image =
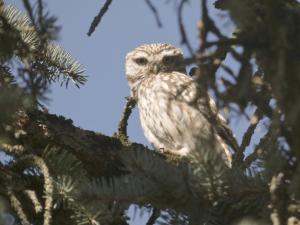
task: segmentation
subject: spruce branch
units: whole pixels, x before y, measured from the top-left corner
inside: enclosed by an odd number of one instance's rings
[[[186,208],[193,207],[200,202],[193,199],[186,187],[182,171],[187,166],[177,167],[181,160],[171,155],[163,155],[157,152],[151,151],[143,146],[138,144],[124,145],[116,138],[107,136],[78,128],[73,125],[71,121],[64,118],[38,111],[32,111],[28,116],[23,128],[28,134],[22,139],[24,143],[30,142],[35,144],[43,149],[49,144],[65,149],[76,156],[76,158],[82,162],[89,176],[96,177],[107,177],[118,176],[132,173],[134,183],[127,182],[128,192],[126,192],[126,186],[116,185],[122,189],[120,199],[125,198],[133,190],[137,193],[138,188],[132,189],[133,184],[142,191],[146,187],[152,187],[152,189],[146,189],[148,191],[130,200],[148,204],[154,201],[157,205],[166,206],[165,204],[171,204],[177,200],[183,201],[181,205],[176,205],[173,207],[178,207],[187,212]],[[117,196],[115,192],[112,198]],[[174,200],[169,202],[170,198]],[[172,188],[176,185],[176,189]]]
[[[273,224],[274,225],[280,225],[285,224],[286,220],[282,217],[287,217],[287,215],[282,215],[286,213],[285,212],[286,208],[283,208],[282,202],[279,196],[280,195],[282,195],[283,189],[284,177],[285,177],[283,173],[279,173],[279,174],[273,176],[270,185],[270,197],[271,203],[270,208],[272,212],[271,213],[270,218]]]
[[[64,210],[68,209],[73,211],[73,215],[70,217],[78,224],[95,224],[99,223],[102,224],[102,222],[105,224],[112,219],[123,220],[119,218],[123,211],[119,211],[118,207],[115,207],[117,203],[114,197],[109,198],[105,196],[105,192],[101,189],[104,186],[107,179],[102,181],[85,177],[86,178],[78,177],[74,176],[74,177],[64,175],[57,178],[55,184],[60,199],[57,199],[58,205],[57,207]],[[105,190],[112,190],[111,193],[116,193],[115,187],[121,187],[119,182],[119,184],[114,184],[117,186],[110,185],[107,187],[105,187]],[[60,200],[64,204],[58,204]],[[113,194],[109,196],[114,196]],[[102,196],[101,198],[98,196]]]
[[[46,162],[49,168],[52,172],[53,176],[61,176],[65,175],[75,177],[79,179],[86,177],[87,174],[81,161],[78,160],[75,155],[64,149],[53,146],[48,145],[44,150],[42,156]]]
[[[34,210],[37,215],[39,213],[42,212],[43,208],[37,196],[35,191],[31,190],[25,190],[24,193],[31,201],[34,207]]]
[[[28,219],[22,207],[22,205],[20,201],[18,200],[16,196],[12,190],[8,190],[7,192],[8,198],[9,198],[11,207],[12,207],[17,214],[19,218],[23,225],[29,225],[31,224]]]
[[[57,202],[64,201],[68,204],[81,202],[80,199],[92,200],[99,204],[109,204],[115,201],[123,205],[134,203],[141,205],[151,205],[158,208],[170,208],[197,220],[205,217],[208,212],[206,207],[214,202],[219,202],[224,198],[228,198],[228,193],[233,195],[242,188],[244,174],[230,173],[224,164],[222,159],[215,154],[211,155],[212,151],[203,152],[203,162],[191,164],[184,159],[168,154],[163,154],[150,150],[139,144],[126,145],[116,138],[94,133],[74,126],[70,120],[43,112],[37,111],[31,111],[28,115],[26,120],[21,128],[28,134],[21,139],[23,143],[33,143],[41,149],[50,144],[66,151],[73,155],[84,165],[89,181],[84,181],[78,176],[80,183],[76,181],[76,175],[64,174],[55,178],[54,185],[62,197],[56,198]],[[51,163],[57,160],[46,152],[44,156],[48,166],[52,168]],[[92,217],[97,212],[91,211],[86,208]],[[76,210],[78,206],[74,205],[70,209]],[[104,207],[102,213],[108,212]],[[237,180],[242,183],[236,184]],[[248,204],[248,200],[243,203]]]
[[[12,6],[4,6],[3,12],[3,16],[6,18],[8,23],[17,30],[19,31],[21,38],[22,42],[26,45],[28,50],[27,54],[20,54],[24,51],[20,51],[18,55],[22,62],[28,65],[37,72],[42,74],[50,81],[56,81],[61,80],[61,84],[67,84],[71,81],[78,87],[86,82],[86,78],[83,66],[61,47],[57,44],[48,41],[45,43],[41,43],[45,40],[40,39],[39,35],[36,29],[32,24],[29,18],[23,13],[18,10]]]
[[[39,40],[38,39],[37,33],[32,25],[30,20],[25,14],[18,10],[14,7],[9,5],[5,5],[2,11],[3,15],[7,20],[8,23],[17,30],[19,31],[23,42],[27,45],[29,50],[37,50]]]
[[[61,81],[61,85],[65,84],[66,88],[71,80],[77,87],[78,87],[86,82],[86,76],[84,76],[84,67],[60,46],[56,44],[50,43],[45,50],[43,57],[45,61],[45,64],[39,63],[35,65],[38,69],[39,67],[43,68],[46,64],[47,68],[47,72],[50,74],[51,80],[60,80],[61,74],[63,74]]]
[[[50,225],[50,224],[52,217],[52,212],[51,214],[53,203],[53,181],[49,171],[48,167],[45,162],[41,157],[31,154],[18,158],[16,161],[12,166],[14,168],[21,168],[28,165],[37,167],[43,175],[44,179],[44,189],[45,199],[44,206],[43,211],[44,209],[43,221],[43,225]]]

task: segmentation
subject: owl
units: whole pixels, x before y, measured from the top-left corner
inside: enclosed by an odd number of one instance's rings
[[[168,151],[181,156],[189,156],[201,151],[215,151],[223,157],[227,165],[231,165],[231,154],[228,147],[236,148],[237,144],[224,118],[218,112],[213,99],[205,92],[203,93],[199,85],[194,79],[187,75],[182,50],[168,44],[147,44],[138,47],[126,55],[126,75],[131,91],[131,95],[137,102],[141,124],[145,136],[152,145],[158,150]]]

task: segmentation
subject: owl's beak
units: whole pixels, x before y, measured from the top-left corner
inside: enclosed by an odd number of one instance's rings
[[[158,74],[160,70],[159,65],[155,64],[153,65],[152,65],[151,69],[154,74]]]

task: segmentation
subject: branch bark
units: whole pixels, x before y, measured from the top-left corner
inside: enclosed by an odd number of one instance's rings
[[[205,203],[193,195],[186,181],[186,176],[189,164],[186,161],[171,154],[164,155],[158,152],[152,151],[140,144],[135,143],[129,144],[123,144],[117,137],[110,137],[100,133],[82,129],[73,125],[72,120],[59,116],[35,110],[22,117],[23,124],[19,127],[25,131],[26,135],[21,138],[21,142],[26,146],[35,146],[33,154],[40,155],[42,151],[47,145],[51,145],[65,149],[73,154],[81,161],[91,177],[98,178],[109,178],[113,177],[112,181],[122,178],[122,176],[126,177],[126,182],[121,183],[123,191],[119,193],[114,193],[115,189],[107,190],[109,192],[98,200],[109,202],[113,200],[129,203],[137,203],[143,205],[151,204],[155,207],[164,208],[173,208],[179,212],[186,213],[194,212],[193,214],[199,216],[200,205]],[[83,193],[83,195],[93,199],[99,198],[99,196],[93,196],[93,193]],[[142,190],[139,192],[130,190],[134,186],[136,190]],[[105,193],[105,189],[98,193]],[[127,193],[132,193],[131,197]]]

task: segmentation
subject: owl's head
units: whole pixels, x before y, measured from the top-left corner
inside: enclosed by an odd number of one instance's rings
[[[177,71],[185,73],[185,67],[184,63],[182,50],[173,46],[169,44],[146,44],[136,48],[132,51],[127,54],[126,59],[126,73],[129,84],[131,88],[142,80],[160,73]]]

